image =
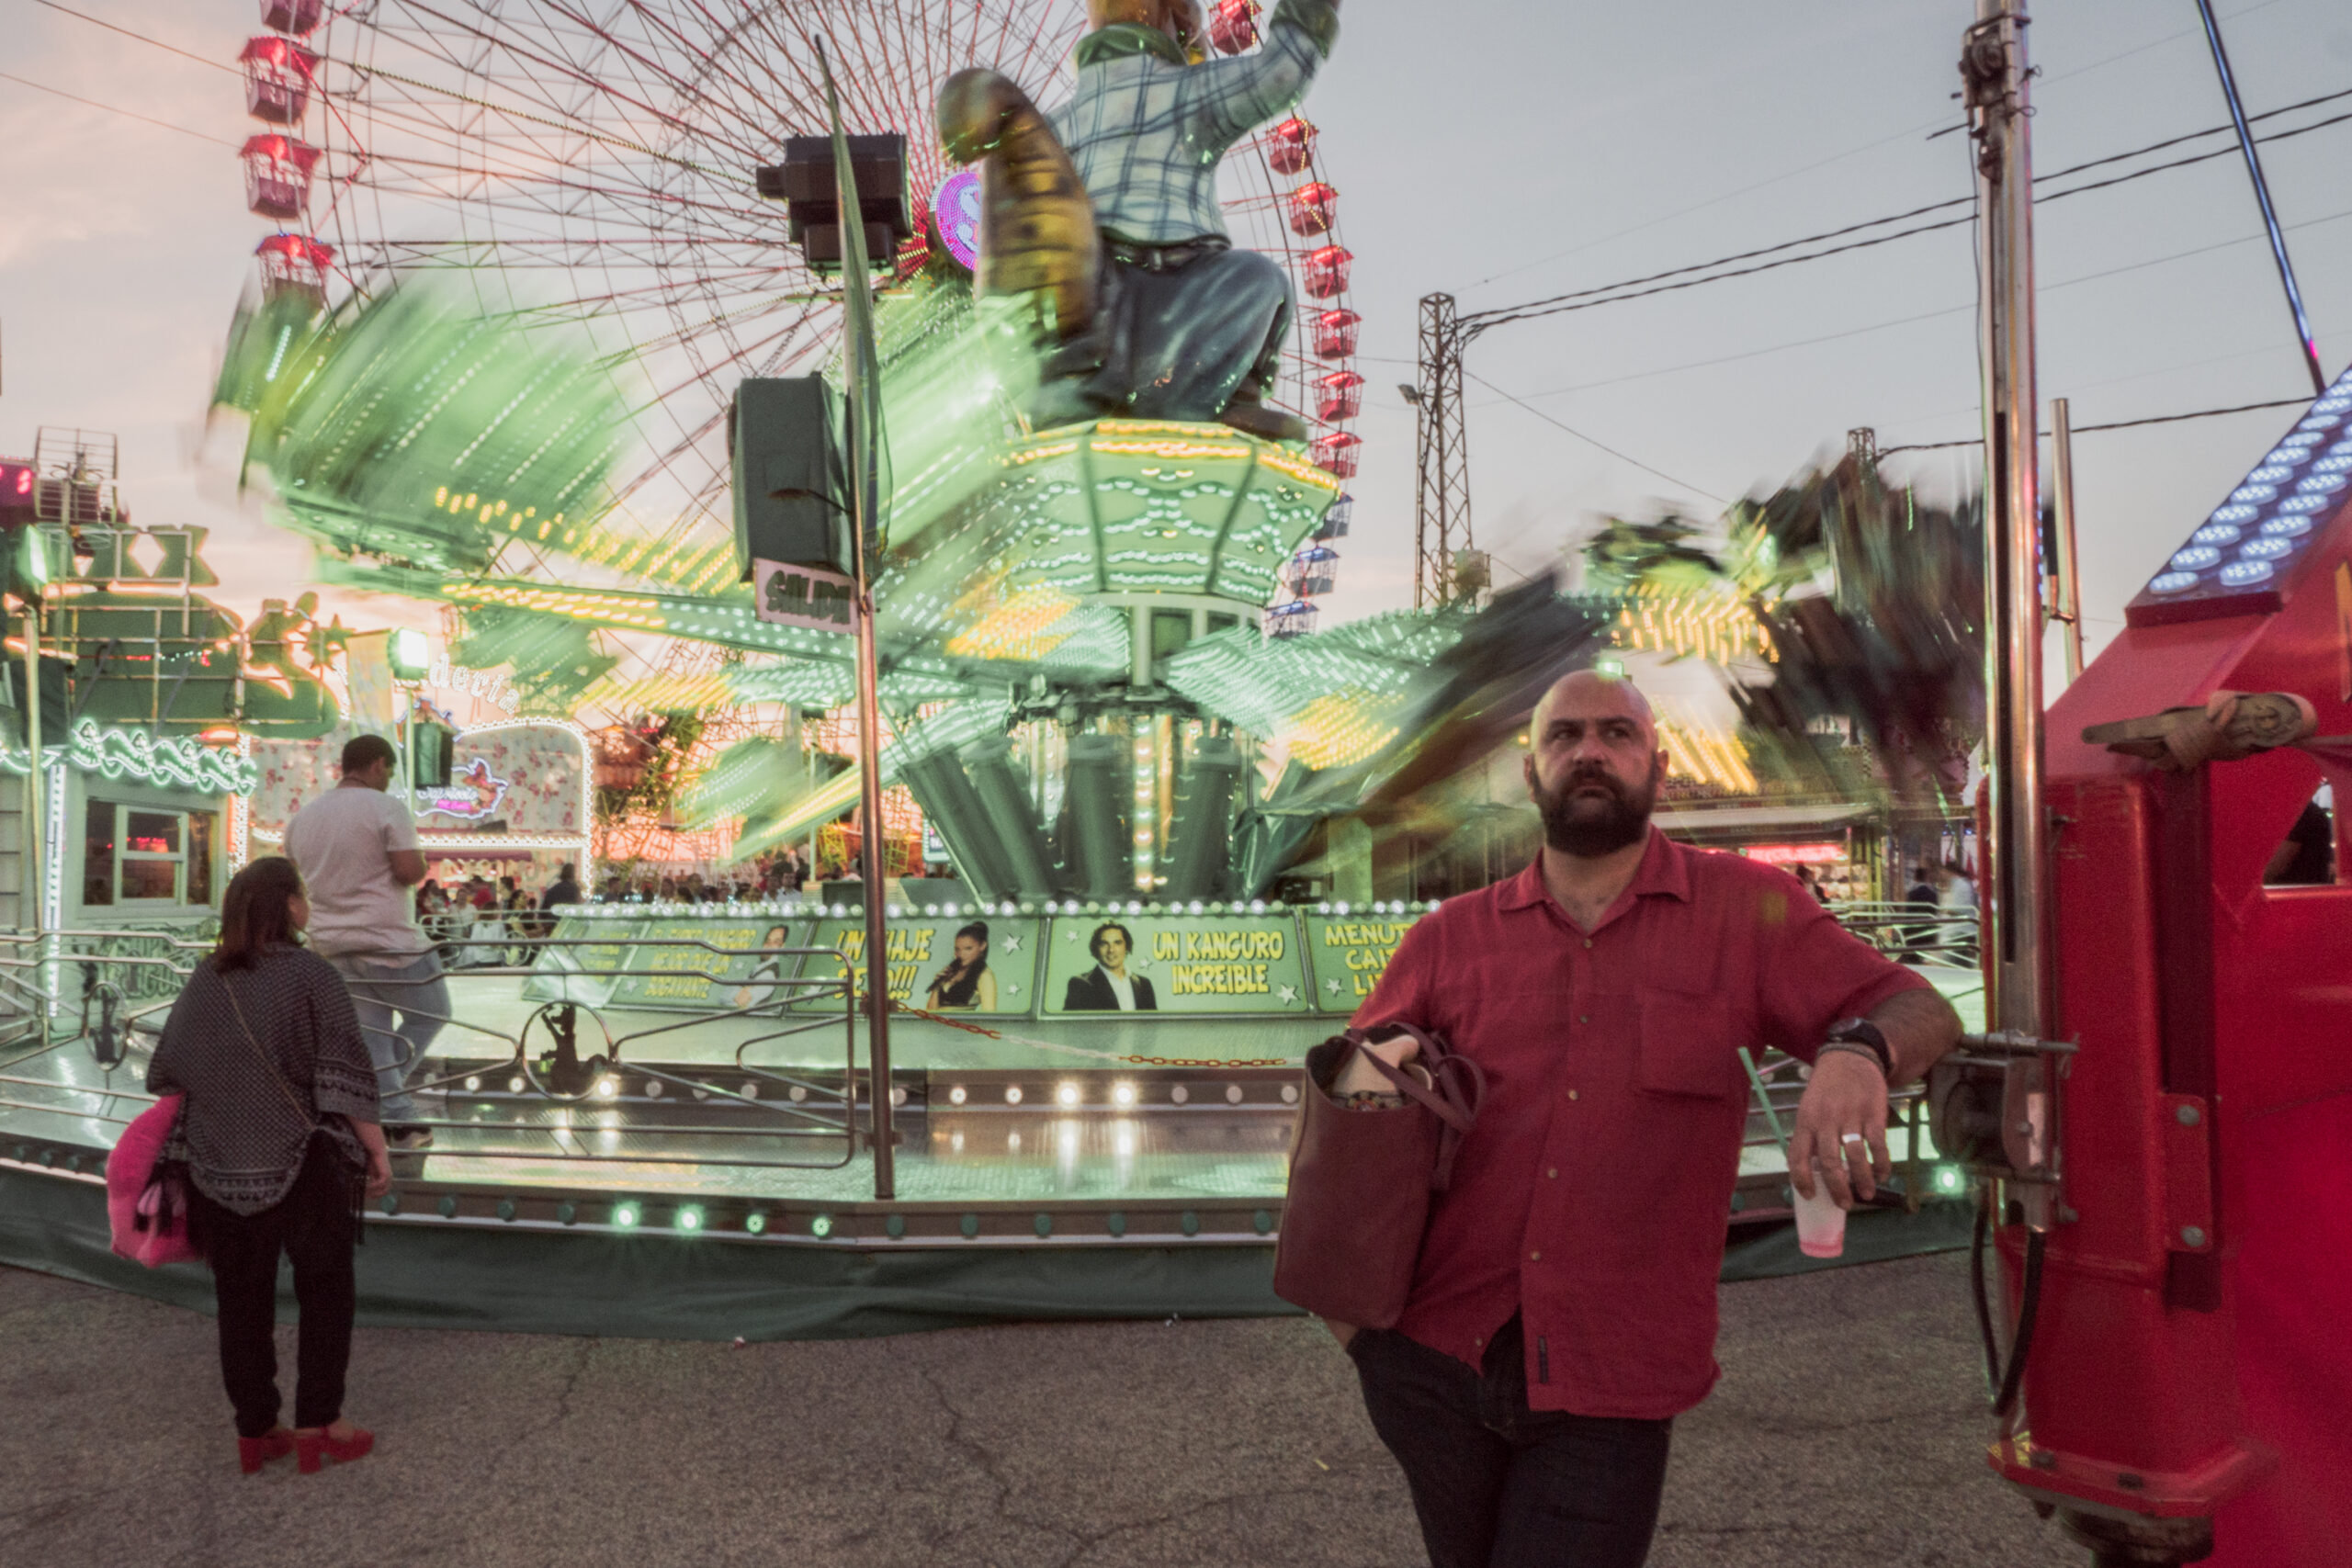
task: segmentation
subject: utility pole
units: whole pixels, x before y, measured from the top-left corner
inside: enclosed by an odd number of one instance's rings
[[[2246,165],[2315,395],[2326,392],[2327,385],[2311,325],[2291,266],[2283,231],[2276,215],[2255,143],[2241,102],[2211,0],[2196,0],[2230,115]]]
[[[1463,391],[1462,355],[1465,340],[1452,295],[1441,293],[1421,298],[1419,340],[1419,382],[1414,389],[1417,420],[1416,559],[1415,608],[1443,605],[1455,600],[1455,551],[1473,549]]]
[[[2049,911],[2041,798],[2043,748],[2041,574],[2040,547],[2030,83],[2023,0],[1977,0],[1977,20],[1965,33],[1961,67],[1970,133],[1976,149],[1987,587],[1985,630],[1989,810],[1984,872],[1989,1028],[2036,1039],[2046,1036],[2044,955]],[[2051,1188],[2020,1183],[2033,1229],[2048,1227]]]

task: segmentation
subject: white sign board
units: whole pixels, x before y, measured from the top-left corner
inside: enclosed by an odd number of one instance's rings
[[[817,630],[847,633],[853,632],[855,588],[854,578],[822,570],[755,558],[752,564],[755,612],[759,620]]]

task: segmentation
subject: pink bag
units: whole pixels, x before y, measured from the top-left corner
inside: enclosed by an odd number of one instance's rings
[[[175,1171],[159,1171],[160,1157],[182,1108],[184,1096],[168,1095],[132,1121],[119,1140],[106,1169],[112,1252],[153,1269],[175,1262],[203,1262],[202,1254],[189,1242],[187,1232],[187,1195],[184,1178]]]

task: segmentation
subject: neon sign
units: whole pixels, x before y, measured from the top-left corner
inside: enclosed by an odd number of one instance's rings
[[[511,781],[494,777],[486,760],[476,757],[447,789],[417,790],[417,809],[421,815],[439,814],[469,821],[482,820],[494,817],[511,787]]]
[[[1846,846],[1837,842],[1757,845],[1744,848],[1741,852],[1747,857],[1772,864],[1784,865],[1803,863],[1824,864],[1842,862],[1848,858]]]
[[[969,271],[978,268],[982,189],[978,169],[967,168],[950,174],[934,193],[933,209],[942,238],[953,258]]]

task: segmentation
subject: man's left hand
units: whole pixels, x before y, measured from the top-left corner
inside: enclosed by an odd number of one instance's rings
[[[1889,1114],[1886,1081],[1874,1065],[1855,1052],[1827,1052],[1818,1058],[1798,1106],[1790,1149],[1791,1181],[1804,1197],[1814,1198],[1815,1163],[1832,1198],[1846,1210],[1874,1198],[1878,1181],[1892,1173],[1885,1135]]]

